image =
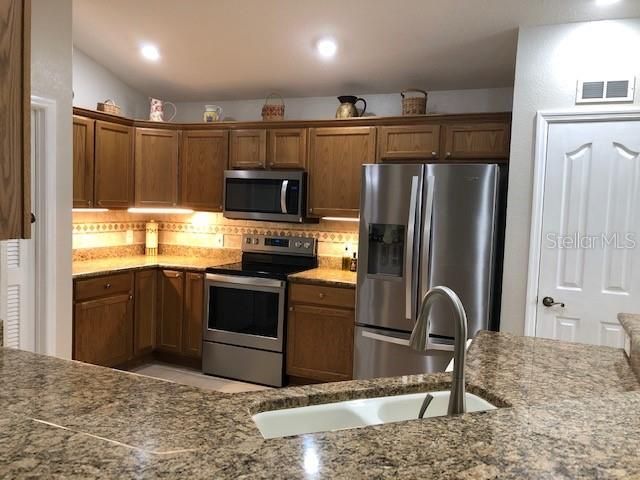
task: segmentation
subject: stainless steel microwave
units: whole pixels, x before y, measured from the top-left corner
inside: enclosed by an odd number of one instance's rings
[[[259,220],[302,223],[305,216],[306,202],[306,172],[298,171],[268,171],[246,170],[226,170],[224,177],[224,201],[223,214],[226,218]]]

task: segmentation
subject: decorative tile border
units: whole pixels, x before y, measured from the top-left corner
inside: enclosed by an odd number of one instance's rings
[[[125,232],[128,230],[137,231],[145,231],[145,222],[102,222],[100,223],[73,223],[72,234],[94,233],[102,233]]]

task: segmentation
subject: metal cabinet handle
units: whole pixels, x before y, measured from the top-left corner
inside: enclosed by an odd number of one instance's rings
[[[447,152],[446,155],[447,158],[451,157],[451,152]]]
[[[322,299],[324,299],[326,295],[325,294],[325,293],[320,292],[319,294],[319,298]]]
[[[294,311],[294,307],[292,305],[290,308],[289,306],[289,311],[292,312]]]
[[[106,284],[105,284],[104,288],[106,289],[110,289],[112,286],[112,284],[108,283]]]
[[[552,297],[547,296],[543,298],[542,302],[545,307],[551,307],[556,305],[560,305],[563,308],[565,308],[565,304],[562,302],[555,302],[554,298]]]
[[[281,186],[281,191],[280,202],[281,210],[283,214],[287,214],[288,213],[287,208],[287,204],[286,199],[289,181],[287,180],[283,180]]]
[[[431,155],[435,157],[437,154],[437,152],[436,151],[432,151],[431,154]]]

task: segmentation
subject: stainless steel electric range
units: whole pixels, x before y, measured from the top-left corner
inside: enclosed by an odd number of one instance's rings
[[[203,336],[202,368],[204,373],[234,379],[273,386],[284,386],[285,321],[286,317],[287,275],[317,267],[316,240],[311,238],[259,235],[243,235],[242,242],[242,262],[207,269],[205,281],[205,318]]]

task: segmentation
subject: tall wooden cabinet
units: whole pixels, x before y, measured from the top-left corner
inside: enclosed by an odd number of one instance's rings
[[[95,120],[85,117],[73,116],[73,208],[90,208],[94,207],[94,146]]]
[[[179,148],[177,131],[168,129],[136,128],[135,133],[135,204],[140,207],[176,207],[178,203],[178,179],[179,159],[178,154]]]
[[[308,214],[315,217],[330,216],[345,216],[357,217],[359,212],[361,173],[361,165],[375,162],[376,142],[376,127],[341,127],[337,128],[310,128],[309,163],[308,167],[309,175]]]
[[[95,126],[95,206],[103,208],[127,208],[133,205],[133,127],[97,120]]]
[[[160,270],[158,274],[158,305],[156,339],[156,348],[161,351],[179,354],[182,350],[184,286],[184,272],[171,270]]]
[[[30,238],[31,234],[30,111],[30,0],[0,0],[0,183],[0,240],[23,238]]]
[[[180,205],[198,210],[213,211],[222,211],[222,203],[224,171],[227,167],[228,161],[229,139],[229,132],[220,130],[184,130],[182,134],[180,154]]]

